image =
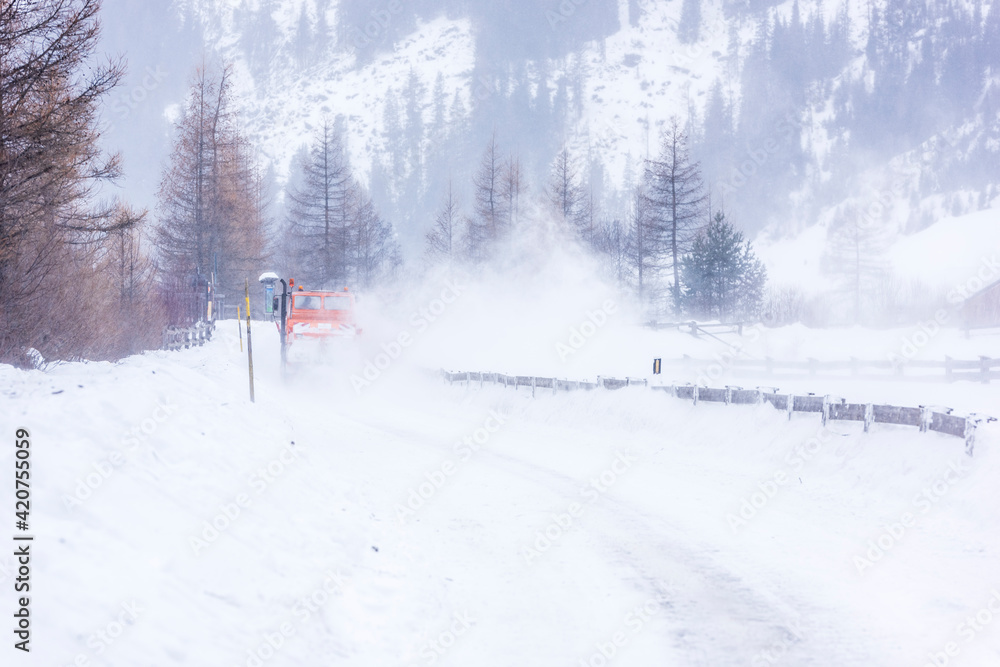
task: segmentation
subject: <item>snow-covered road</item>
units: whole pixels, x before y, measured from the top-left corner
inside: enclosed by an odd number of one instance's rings
[[[273,329],[255,330],[257,404],[246,400],[246,370],[237,344],[224,335],[203,349],[141,355],[117,364],[68,364],[44,373],[0,369],[0,427],[32,429],[34,453],[35,649],[25,665],[548,665],[924,665],[953,642],[960,652],[948,664],[988,665],[1000,660],[1000,629],[981,620],[971,638],[958,625],[987,607],[999,586],[995,431],[984,430],[974,460],[964,456],[960,439],[888,427],[866,436],[850,423],[823,428],[815,417],[797,416],[791,423],[774,409],[692,405],[638,389],[529,398],[525,392],[453,387],[400,365],[357,396],[344,376],[308,371],[283,384],[277,372]],[[12,605],[10,557],[0,557],[4,605]],[[0,490],[3,506],[13,505],[11,484]],[[3,449],[0,467],[12,468],[13,452]]]

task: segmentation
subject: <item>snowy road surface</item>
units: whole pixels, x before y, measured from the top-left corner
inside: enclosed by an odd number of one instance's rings
[[[975,459],[964,456],[961,440],[885,427],[867,436],[852,424],[822,428],[817,419],[799,415],[791,422],[772,408],[696,406],[638,390],[536,397],[497,388],[465,389],[399,367],[357,395],[346,377],[315,370],[282,384],[275,365],[273,330],[255,331],[258,403],[246,400],[246,372],[237,345],[223,335],[204,349],[142,355],[117,364],[68,364],[43,374],[0,367],[0,425],[31,429],[34,449],[35,649],[24,665],[593,665],[860,665],[993,664],[1000,662],[1000,620],[961,625],[989,606],[999,586],[995,431],[984,430]],[[11,606],[12,559],[0,556],[4,606]],[[12,485],[2,485],[3,507],[12,506]],[[12,450],[5,448],[1,465],[12,468]]]

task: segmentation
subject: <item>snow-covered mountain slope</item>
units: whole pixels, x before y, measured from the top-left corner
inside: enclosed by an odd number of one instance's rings
[[[421,23],[416,31],[398,43],[392,51],[381,51],[373,62],[358,66],[351,27],[342,28],[346,36],[342,44],[329,43],[320,62],[302,68],[288,56],[300,13],[317,9],[305,0],[287,0],[273,6],[278,54],[264,79],[253,72],[240,41],[246,36],[238,22],[240,7],[255,7],[239,0],[226,0],[218,2],[176,2],[182,15],[191,15],[204,22],[206,44],[236,66],[239,96],[250,134],[260,148],[264,159],[274,164],[282,181],[287,175],[293,153],[309,142],[323,117],[345,116],[347,146],[353,163],[363,176],[370,172],[372,156],[385,150],[385,134],[382,126],[385,97],[389,90],[401,91],[413,67],[429,89],[438,73],[443,74],[449,98],[459,89],[467,103],[472,99],[473,36],[469,20],[440,17]],[[332,25],[338,21],[336,1],[325,10]]]
[[[877,111],[861,111],[863,92],[880,81],[912,75],[918,65],[932,66],[936,81],[948,80],[951,55],[962,41],[945,29],[960,10],[973,17],[974,8],[958,2],[925,15],[923,29],[897,17],[899,3],[788,1],[739,6],[720,0],[702,0],[699,38],[688,44],[678,38],[683,2],[625,0],[601,5],[617,6],[617,22],[593,38],[578,6],[526,2],[515,11],[538,30],[523,38],[540,42],[569,34],[573,49],[551,58],[511,50],[495,62],[483,59],[483,35],[502,40],[503,21],[443,3],[369,8],[353,0],[176,0],[172,6],[183,25],[199,27],[206,51],[234,64],[246,130],[282,184],[289,173],[292,156],[310,140],[323,117],[341,118],[351,161],[365,181],[378,165],[385,172],[374,197],[405,239],[420,241],[450,173],[464,189],[491,127],[508,130],[499,140],[505,152],[529,154],[534,177],[541,178],[555,149],[566,144],[603,195],[604,215],[623,216],[624,189],[641,176],[643,157],[656,152],[660,130],[673,115],[690,124],[695,138],[705,131],[711,90],[718,83],[726,112],[737,125],[751,112],[765,124],[749,134],[719,136],[726,158],[706,152],[716,170],[707,181],[715,203],[754,235],[767,223],[761,238],[771,275],[790,285],[790,273],[805,263],[815,278],[803,284],[808,292],[822,291],[831,282],[822,266],[832,228],[861,211],[888,239],[885,253],[897,257],[916,247],[912,241],[889,253],[888,248],[929,225],[938,225],[939,235],[953,228],[952,218],[993,206],[1000,180],[988,165],[974,174],[948,171],[977,151],[995,151],[997,129],[990,76],[970,77],[973,100],[965,116],[930,129],[914,126],[915,147],[874,146],[878,137],[856,138],[852,118],[878,120]],[[762,27],[799,20],[809,32],[821,15],[832,44],[835,20],[846,31],[844,66],[804,86],[795,105],[767,95],[786,76],[804,76],[778,54],[757,99],[744,100],[749,60],[760,46]],[[887,48],[907,47],[909,63],[877,76],[868,31],[872,10],[892,15]],[[478,128],[465,128],[461,147],[446,143],[435,124],[434,92],[439,75],[449,138],[455,96]],[[414,148],[392,124],[391,102],[401,118],[414,110],[423,126]],[[947,102],[936,92],[910,101],[948,116]],[[414,109],[403,109],[411,71],[422,91]],[[790,136],[800,140],[794,156],[771,148]],[[938,63],[921,63],[920,49],[933,43]],[[991,238],[975,236],[964,249],[989,245]],[[769,118],[766,106],[791,109],[785,116]],[[981,22],[994,15],[992,5],[975,11]],[[161,160],[131,160],[146,171]],[[935,259],[923,254],[907,265],[926,264]],[[105,20],[115,26],[129,21],[118,15]],[[528,128],[517,124],[519,114],[531,120]]]

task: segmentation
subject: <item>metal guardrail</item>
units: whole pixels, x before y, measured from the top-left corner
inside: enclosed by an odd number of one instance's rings
[[[596,382],[527,376],[511,376],[495,373],[441,371],[448,384],[461,383],[482,387],[487,383],[519,388],[529,388],[533,398],[541,388],[555,394],[559,391],[604,389],[615,390],[633,386],[639,386],[665,392],[676,398],[693,401],[696,406],[700,401],[729,405],[758,405],[769,404],[776,409],[786,412],[790,420],[795,412],[819,414],[824,425],[830,420],[862,422],[864,432],[868,432],[873,424],[890,424],[917,427],[920,432],[936,432],[964,439],[968,456],[973,455],[977,427],[982,423],[997,421],[992,417],[973,413],[964,417],[951,414],[952,408],[936,408],[930,406],[908,407],[868,403],[849,403],[844,399],[836,400],[829,396],[782,394],[775,388],[746,389],[736,386],[720,388],[704,387],[692,384],[650,385],[647,379],[597,377]]]
[[[203,345],[211,339],[215,326],[214,322],[199,322],[189,327],[169,326],[164,329],[162,340],[162,350],[178,350]]]
[[[988,383],[992,380],[1000,380],[1000,358],[981,357],[977,360],[957,360],[947,356],[943,361],[925,360],[912,360],[901,362],[885,361],[865,361],[854,358],[844,361],[821,361],[811,358],[805,361],[779,361],[766,356],[763,360],[747,359],[705,360],[694,359],[686,355],[679,359],[662,359],[662,366],[687,370],[697,370],[722,364],[735,375],[794,377],[806,376],[815,377],[897,380],[901,378],[908,380],[953,382],[966,380]]]

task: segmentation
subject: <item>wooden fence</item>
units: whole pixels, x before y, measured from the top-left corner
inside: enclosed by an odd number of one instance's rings
[[[644,326],[654,330],[661,330],[676,329],[682,332],[688,333],[696,337],[703,335],[708,335],[714,337],[714,334],[734,334],[742,336],[744,323],[702,323],[691,321],[667,323],[649,322]]]
[[[638,386],[664,392],[673,397],[692,401],[696,406],[699,402],[718,403],[728,405],[769,405],[787,413],[789,419],[796,413],[812,413],[820,416],[824,425],[830,420],[862,422],[864,431],[868,432],[873,424],[891,424],[917,427],[922,432],[937,432],[964,439],[968,456],[973,455],[977,425],[997,420],[989,416],[974,414],[963,416],[953,415],[950,408],[936,409],[927,406],[907,407],[867,403],[849,403],[844,399],[835,400],[829,396],[782,394],[776,389],[744,389],[740,387],[711,388],[694,385],[649,385],[648,380],[628,378],[621,379],[597,377],[596,382],[529,376],[511,376],[498,373],[456,372],[443,371],[444,379],[451,384],[460,383],[482,387],[488,383],[529,390],[534,398],[539,390],[555,392],[581,389],[590,390],[601,388],[612,390],[633,386]]]
[[[202,321],[188,327],[168,326],[164,331],[162,349],[169,350],[178,350],[203,345],[210,340],[214,331],[214,322],[206,322]]]
[[[893,361],[866,361],[853,358],[846,361],[821,361],[811,358],[805,361],[778,361],[768,357],[761,360],[720,357],[715,360],[694,359],[686,355],[680,359],[663,359],[663,367],[671,367],[688,372],[705,372],[714,367],[720,367],[734,376],[749,377],[771,376],[776,377],[815,377],[890,380],[941,381],[945,382],[972,381],[988,383],[992,380],[1000,380],[1000,358],[981,357],[977,360],[958,360],[947,357],[942,361],[925,360]]]

